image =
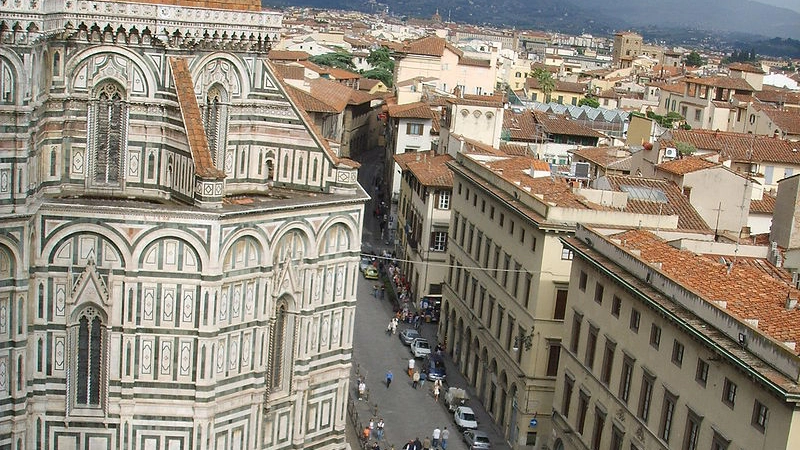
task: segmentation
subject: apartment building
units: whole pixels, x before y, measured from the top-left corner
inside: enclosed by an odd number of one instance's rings
[[[658,62],[663,62],[664,49],[658,46],[645,44],[641,35],[630,31],[616,33],[614,36],[612,54],[612,64],[614,68],[624,68],[631,67],[635,59],[640,56],[646,56]]]
[[[438,131],[438,123],[434,124],[435,115],[430,105],[424,102],[417,102],[400,105],[387,105],[387,125],[385,129],[386,155],[385,159],[386,165],[384,172],[389,176],[384,189],[388,189],[388,198],[395,199],[399,197],[401,181],[401,168],[394,159],[394,155],[412,152],[428,151],[432,149],[434,125]]]
[[[449,232],[449,225],[451,213],[452,173],[446,164],[453,159],[449,154],[437,155],[432,151],[396,155],[394,159],[401,168],[402,176],[398,209],[398,229],[403,231],[397,234],[401,258],[404,262],[402,269],[411,286],[415,302],[424,296],[441,294],[441,286],[446,274],[446,254]]]
[[[462,93],[480,95],[491,95],[495,89],[497,65],[497,51],[492,51],[487,59],[477,59],[465,56],[463,52],[442,38],[435,36],[428,36],[408,43],[395,52],[396,63],[395,67],[394,80],[399,83],[417,77],[431,77],[436,78],[436,87],[440,92],[451,93],[458,87]]]
[[[800,311],[796,308],[800,292],[745,261],[721,257],[719,253],[733,255],[738,246],[693,241],[670,234],[670,242],[647,230],[631,230],[607,236],[596,230],[579,226],[574,237],[561,240],[567,250],[574,254],[565,320],[566,327],[552,415],[555,432],[549,444],[555,450],[572,449],[654,450],[667,449],[796,449],[800,441],[799,387],[800,367],[796,344],[800,338]]]
[[[514,449],[540,449],[547,443],[553,425],[550,416],[561,344],[573,253],[558,238],[572,234],[577,223],[595,223],[610,226],[649,227],[674,230],[703,228],[711,232],[677,189],[666,194],[667,183],[649,186],[636,185],[634,177],[626,184],[622,176],[606,190],[578,189],[559,178],[551,177],[547,162],[528,156],[458,153],[448,165],[453,171],[453,189],[450,206],[452,215],[447,250],[448,271],[443,289],[442,319],[438,334],[445,339],[454,362],[477,394]]]

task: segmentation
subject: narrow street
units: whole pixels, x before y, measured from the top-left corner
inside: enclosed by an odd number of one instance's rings
[[[378,281],[364,279],[362,275],[358,282],[358,301],[355,326],[351,397],[353,404],[349,411],[357,414],[357,424],[352,423],[355,415],[351,414],[349,420],[348,440],[353,449],[359,449],[359,443],[356,427],[366,427],[372,417],[381,418],[385,421],[384,439],[380,443],[380,449],[400,449],[409,441],[418,437],[421,441],[431,436],[434,428],[447,429],[451,432],[447,445],[447,450],[462,450],[467,448],[453,421],[453,414],[447,410],[444,400],[446,390],[450,386],[466,388],[466,382],[453,365],[449,356],[445,355],[447,378],[437,404],[432,393],[433,383],[429,381],[415,390],[407,373],[408,362],[412,355],[408,347],[399,340],[399,332],[413,325],[400,323],[395,335],[387,335],[386,328],[393,314],[393,306],[389,299],[388,291],[382,300],[374,296],[373,287]],[[474,409],[479,423],[479,430],[489,433],[493,449],[508,449],[507,445],[487,414],[474,396],[474,392],[470,392],[471,400],[466,404]],[[371,213],[374,206],[374,200],[367,204],[364,228],[364,243],[370,245],[378,252],[384,249],[391,250],[380,238],[378,222]],[[361,172],[362,184],[371,194],[374,178],[382,166],[378,149],[363,156]],[[435,348],[437,323],[422,323],[420,332]],[[357,401],[357,379],[360,375],[365,379],[368,392],[368,400]],[[386,374],[390,369],[395,377],[388,390],[385,383]],[[419,358],[416,362],[418,368],[423,362]]]

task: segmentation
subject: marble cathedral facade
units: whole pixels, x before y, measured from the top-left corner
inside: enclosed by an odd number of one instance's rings
[[[258,0],[139,2],[68,0],[3,0],[0,9],[0,450],[183,450],[345,448],[344,433],[362,219],[367,195],[357,183],[358,164],[334,154],[275,76],[265,55],[281,31],[281,14],[261,10]]]

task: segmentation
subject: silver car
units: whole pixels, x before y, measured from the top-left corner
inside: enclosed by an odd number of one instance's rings
[[[423,338],[420,334],[416,329],[412,328],[406,328],[399,333],[399,338],[405,345],[409,345],[416,339]]]
[[[478,450],[491,449],[491,444],[489,438],[487,434],[481,431],[475,430],[468,430],[463,433],[463,438],[469,450]]]

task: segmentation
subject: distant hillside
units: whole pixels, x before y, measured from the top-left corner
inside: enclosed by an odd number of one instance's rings
[[[263,0],[266,6],[306,6],[318,8],[380,12],[387,4],[392,15],[429,18],[438,10],[443,19],[478,24],[488,24],[511,27],[558,31],[577,34],[587,32],[598,35],[609,34],[615,30],[634,29],[647,36],[649,27],[715,33],[751,34],[767,37],[800,38],[800,13],[747,0],[614,0],[452,0],[448,2],[429,0],[384,0],[384,3],[366,2],[362,0]]]

